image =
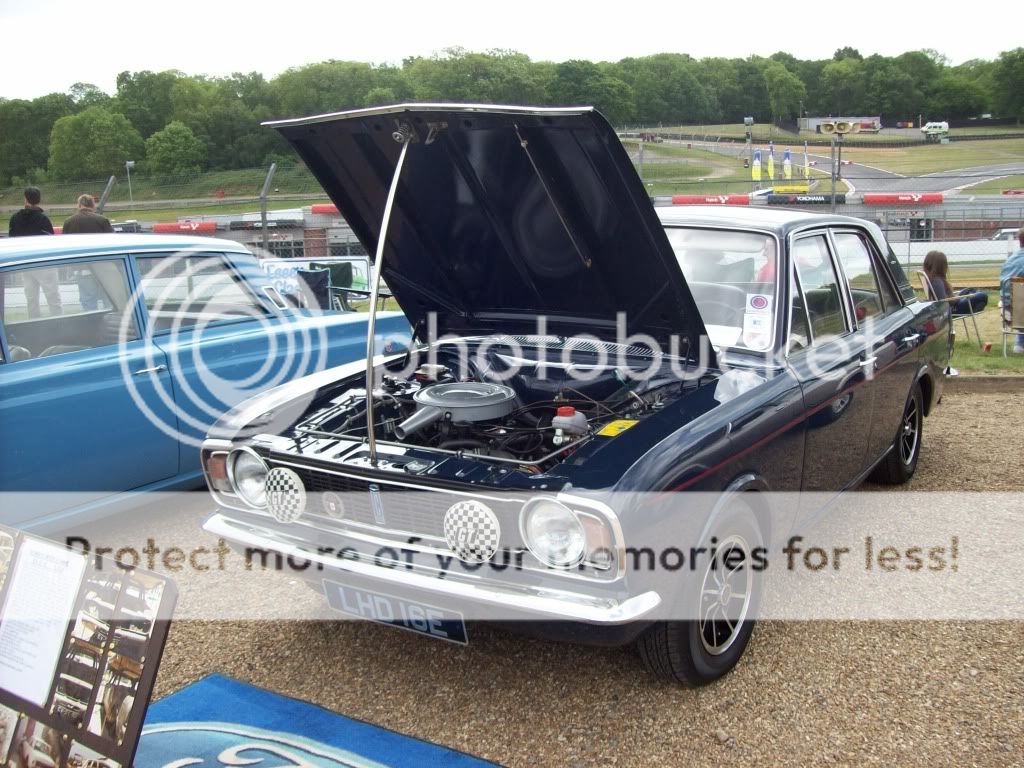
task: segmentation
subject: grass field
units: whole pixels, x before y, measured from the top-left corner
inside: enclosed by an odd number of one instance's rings
[[[989,292],[989,306],[976,318],[982,341],[992,343],[992,349],[987,353],[981,350],[974,336],[974,327],[970,320],[967,321],[970,331],[970,340],[968,340],[962,321],[955,321],[956,339],[951,364],[961,372],[982,373],[1004,373],[1024,374],[1024,355],[1012,353],[1013,338],[1008,339],[1008,356],[1004,358],[1002,354],[1002,344],[1001,323],[996,305],[998,298],[997,293]]]
[[[906,175],[917,175],[962,169],[976,166],[1018,162],[1024,157],[1024,138],[986,141],[942,144],[931,144],[918,147],[890,148],[877,148],[843,147],[843,158]]]
[[[965,191],[978,194],[998,194],[1006,190],[1024,190],[1024,176],[1020,175],[1016,175],[979,183],[966,188]],[[1019,200],[1024,201],[1024,198],[1018,198]]]
[[[703,149],[664,144],[644,144],[645,161],[642,168],[637,167],[651,195],[673,194],[709,194],[748,193],[757,188],[771,186],[764,168],[762,182],[756,186],[752,183],[751,170],[743,167],[741,158],[735,156]],[[624,144],[633,156],[636,166],[636,149],[638,142],[626,139]],[[782,165],[781,156],[776,165],[776,183],[785,183],[781,177]],[[812,175],[823,181],[827,179],[827,173],[812,168]],[[847,189],[846,183],[839,181],[836,188],[837,193],[845,193]],[[829,191],[819,186],[815,191],[820,193]],[[795,177],[800,175],[799,169],[794,168]]]

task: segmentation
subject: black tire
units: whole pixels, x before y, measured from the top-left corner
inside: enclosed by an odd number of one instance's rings
[[[870,479],[882,484],[897,485],[905,483],[915,474],[921,450],[923,426],[923,393],[919,382],[914,383],[907,401],[891,450],[872,473]]]
[[[709,650],[707,640],[708,627],[697,620],[669,620],[656,623],[637,640],[637,649],[647,669],[661,679],[691,687],[706,685],[724,676],[735,666],[745,651],[756,623],[754,619],[744,618],[730,636],[723,641],[723,649],[716,652]],[[764,548],[764,537],[748,503],[740,501],[731,505],[711,534],[724,544],[730,541],[741,540],[747,544],[747,564],[751,564],[750,553],[759,547]],[[756,570],[756,559],[754,568],[750,569],[751,578],[749,582],[750,598],[744,617],[755,615],[760,605],[762,573]],[[703,576],[683,590],[682,601],[697,601],[698,616],[704,605],[702,601]],[[693,604],[688,612],[684,603],[679,603],[680,616],[691,615]],[[719,554],[724,556],[726,550],[719,550]]]

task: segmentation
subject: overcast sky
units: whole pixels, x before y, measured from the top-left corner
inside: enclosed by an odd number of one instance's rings
[[[574,58],[609,61],[661,52],[683,52],[698,58],[709,56],[739,57],[785,50],[802,59],[829,58],[837,48],[850,44],[864,54],[892,55],[925,47],[937,49],[954,64],[973,58],[991,59],[1020,43],[1013,24],[1000,23],[999,14],[964,5],[940,9],[935,3],[864,0],[806,2],[779,6],[746,0],[713,3],[688,0],[613,3],[518,0],[511,1],[379,0],[358,3],[324,0],[298,0],[269,4],[223,0],[128,1],[0,0],[0,25],[4,65],[0,72],[0,98],[31,98],[54,91],[66,91],[75,81],[90,82],[113,94],[118,71],[178,69],[189,74],[225,75],[235,71],[260,71],[269,78],[290,67],[331,58],[397,64],[406,56],[432,54],[457,45],[477,52],[495,48],[518,50],[537,60],[561,61]]]

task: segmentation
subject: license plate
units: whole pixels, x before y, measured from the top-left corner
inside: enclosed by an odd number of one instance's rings
[[[324,580],[324,590],[330,607],[349,616],[401,628],[434,638],[465,645],[469,642],[464,617],[461,613],[390,595]]]

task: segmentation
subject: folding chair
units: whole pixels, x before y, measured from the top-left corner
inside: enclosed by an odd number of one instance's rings
[[[1003,348],[1003,356],[1007,357],[1007,340],[1010,335],[1024,334],[1024,276],[1010,277],[1010,308],[1001,307],[1000,312],[1002,320]]]
[[[972,294],[966,295],[953,295],[944,300],[949,304],[951,312],[951,325],[958,320],[963,322],[966,339],[970,340],[970,331],[967,322],[968,317],[973,322],[975,333],[980,349],[984,349],[977,323],[976,316],[969,298]],[[917,270],[917,274],[926,298],[931,301],[937,300],[936,295],[928,276],[923,270]],[[965,314],[953,311],[954,306],[962,298],[968,298],[968,310]]]

